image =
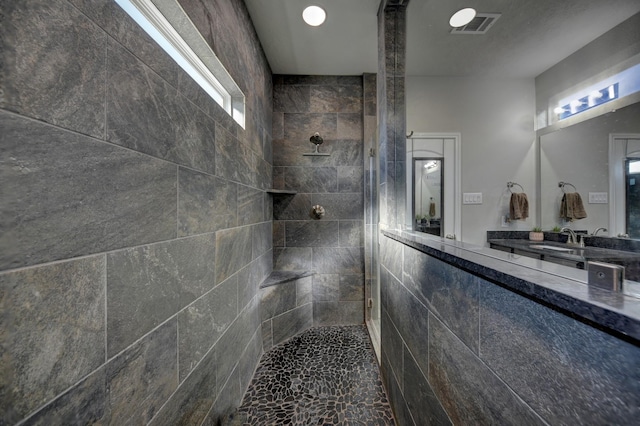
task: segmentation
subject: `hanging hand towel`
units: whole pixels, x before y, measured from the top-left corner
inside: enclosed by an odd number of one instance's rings
[[[582,219],[588,217],[583,204],[581,197],[577,192],[564,194],[561,202],[560,211],[560,217],[567,220],[572,221],[576,219]]]
[[[523,220],[528,218],[529,212],[529,208],[527,195],[524,193],[512,193],[509,206],[510,216],[511,220]]]
[[[435,202],[430,202],[429,207],[429,215],[431,218],[435,218],[436,214],[436,207]]]

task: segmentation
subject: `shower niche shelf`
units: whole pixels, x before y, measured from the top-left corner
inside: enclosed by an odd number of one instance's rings
[[[297,194],[297,191],[293,190],[289,190],[271,189],[267,189],[266,192],[270,194],[276,194],[289,195],[293,195]]]
[[[312,153],[303,153],[303,156],[330,156],[330,153],[310,152]]]
[[[280,271],[276,270],[271,272],[267,278],[259,285],[259,288],[264,288],[293,281],[303,278],[315,275],[314,271],[297,270],[285,271]]]

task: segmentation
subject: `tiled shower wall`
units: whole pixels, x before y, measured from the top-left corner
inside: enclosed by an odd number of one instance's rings
[[[265,191],[271,181],[272,76],[243,2],[227,0],[179,1],[246,95],[247,127],[243,130],[188,77],[112,0],[32,0],[1,3],[1,45],[0,175],[2,194],[0,249],[0,424],[13,424],[27,418],[26,424],[144,424],[199,424],[205,417],[212,422],[239,402],[262,352],[257,284],[272,270],[272,210]]]
[[[640,347],[590,326],[459,268],[382,235],[380,252],[382,300],[382,374],[398,424],[523,424],[633,424],[637,419],[640,396]]]
[[[274,102],[273,123],[273,188],[297,191],[296,195],[274,195],[274,270],[310,270],[315,272],[312,281],[313,325],[360,324],[364,322],[363,135],[363,76],[297,76],[275,75],[273,89]],[[316,131],[325,139],[319,151],[331,154],[325,157],[302,156],[314,150],[314,145],[308,140]],[[325,208],[326,214],[320,221],[310,217],[311,207],[318,204]]]

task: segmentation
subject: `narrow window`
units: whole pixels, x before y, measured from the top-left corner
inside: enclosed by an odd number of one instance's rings
[[[150,0],[115,0],[176,62],[215,101],[244,128],[244,96],[235,82],[207,44],[176,0],[155,0],[155,4]]]

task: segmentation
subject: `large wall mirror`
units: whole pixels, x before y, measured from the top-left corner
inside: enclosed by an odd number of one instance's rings
[[[607,232],[598,234],[616,237],[620,234],[628,234],[633,238],[640,238],[638,220],[640,213],[637,201],[638,186],[640,182],[633,158],[640,158],[640,129],[640,103],[636,103],[540,137],[540,181],[541,223],[544,230],[549,230],[556,226],[568,226],[574,229],[592,232],[598,228],[607,228]],[[560,205],[564,191],[578,192],[581,196],[587,217],[571,222],[566,221],[560,217]],[[559,182],[570,183],[563,188],[559,187]]]

